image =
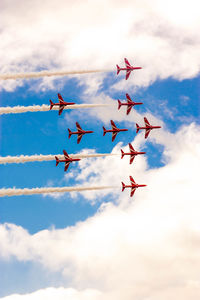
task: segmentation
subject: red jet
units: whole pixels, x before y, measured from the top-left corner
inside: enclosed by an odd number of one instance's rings
[[[142,154],[146,154],[146,152],[139,152],[135,151],[135,150],[131,144],[132,143],[129,143],[129,147],[130,151],[129,153],[124,153],[124,152],[121,148],[121,159],[126,155],[130,155],[130,163],[131,165],[136,155]]]
[[[113,120],[110,121],[111,123],[112,130],[106,130],[104,126],[103,129],[103,135],[104,137],[107,132],[112,132],[112,142],[115,140],[117,133],[125,131],[128,131],[128,129],[121,129],[117,128]]]
[[[69,157],[69,156],[65,150],[63,150],[64,158],[66,159],[61,160],[56,156],[55,155],[56,163],[56,167],[59,163],[60,162],[64,162],[65,164],[64,172],[65,170],[66,172],[71,162],[78,161],[80,161],[80,159],[76,159]]]
[[[71,136],[71,135],[75,134],[79,135],[77,137],[77,144],[79,144],[81,140],[83,135],[89,133],[93,133],[93,131],[87,131],[83,130],[78,122],[76,122],[77,131],[76,132],[72,132],[69,128],[68,130],[69,134],[69,139]]]
[[[126,103],[122,103],[119,99],[118,102],[118,111],[121,107],[122,106],[127,106],[127,115],[129,114],[133,106],[138,105],[144,104],[141,102],[136,102],[132,101],[132,100],[129,95],[130,94],[126,93],[127,102]]]
[[[142,67],[135,67],[131,66],[127,59],[125,57],[124,59],[126,67],[125,68],[121,68],[117,65],[116,64],[117,68],[117,76],[121,70],[125,70],[126,72],[126,80],[129,78],[130,74],[133,70],[140,69],[142,69]]]
[[[130,178],[130,184],[132,185],[125,185],[122,181],[122,190],[123,192],[125,188],[131,188],[131,190],[130,197],[131,197],[133,196],[136,189],[136,188],[140,187],[144,187],[147,185],[141,184],[136,184],[136,183],[132,177],[133,176],[129,176]]]
[[[65,102],[62,97],[61,94],[58,93],[58,95],[59,103],[53,103],[51,99],[50,102],[50,111],[53,107],[54,106],[59,106],[59,114],[60,116],[65,106],[69,105],[73,105],[76,103],[72,102]]]
[[[144,117],[145,127],[140,127],[137,123],[136,125],[136,129],[137,127],[136,133],[138,133],[140,129],[144,129],[146,130],[145,133],[145,139],[147,138],[149,134],[152,129],[157,129],[162,127],[160,126],[154,126],[150,125],[150,124],[146,117]]]

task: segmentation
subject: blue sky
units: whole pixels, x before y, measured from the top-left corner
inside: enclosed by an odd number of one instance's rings
[[[136,135],[134,124],[129,125],[129,132],[119,134],[113,145],[109,133],[103,138],[102,131],[103,122],[93,117],[87,118],[87,109],[80,111],[82,114],[80,124],[86,129],[95,131],[95,133],[84,137],[79,145],[76,144],[76,137],[68,138],[67,128],[75,130],[75,123],[80,118],[72,116],[77,112],[65,112],[59,117],[56,111],[3,115],[1,119],[2,129],[2,137],[1,150],[2,156],[12,155],[57,154],[62,154],[62,150],[66,149],[69,153],[76,153],[85,148],[93,149],[100,153],[109,153],[117,142],[122,141],[125,145]],[[74,202],[67,193],[62,201],[38,195],[1,198],[1,222],[10,222],[24,227],[32,233],[53,225],[57,228],[62,228],[66,226],[75,224],[79,220],[83,220],[94,213],[98,208],[100,204],[92,205],[82,200],[81,194]],[[134,99],[145,102],[143,106],[135,109],[143,113],[149,111],[162,119],[170,132],[175,132],[182,126],[192,121],[198,123],[199,109],[198,87],[199,77],[181,82],[170,79],[157,82],[135,94]],[[63,165],[55,166],[55,161],[31,162],[21,164],[11,164],[1,165],[1,187],[31,188],[42,187],[47,185],[62,186],[66,184],[63,180]],[[49,99],[57,99],[56,91],[50,91],[39,93],[30,91],[32,79],[24,87],[16,89],[14,93],[2,92],[1,98],[2,106],[10,106],[21,105],[25,106],[34,104],[39,105],[49,103]],[[163,166],[162,157],[163,146],[153,144],[147,140],[145,146],[149,168]],[[66,78],[66,83],[60,91],[66,100],[74,99],[77,103],[81,103],[81,95],[82,89],[77,88],[76,81],[70,80],[70,87]],[[122,93],[116,93],[114,99],[125,98]],[[77,163],[70,166],[69,171],[78,168]],[[77,178],[71,178],[68,182],[69,186],[75,182]],[[127,125],[123,122],[115,122],[121,128]],[[67,118],[70,113],[70,125],[68,125]],[[112,72],[113,80],[115,80],[116,74]],[[116,185],[120,185],[120,178]],[[188,97],[184,102],[184,97]]]
[[[80,111],[82,115],[80,122],[78,117],[73,117],[76,112],[65,112],[59,117],[57,111],[4,115],[2,119],[2,138],[5,142],[1,144],[2,150],[2,156],[12,155],[55,154],[62,154],[62,150],[66,149],[68,153],[76,153],[85,148],[93,149],[99,153],[109,153],[112,149],[113,145],[109,133],[104,138],[102,128],[103,122],[91,116],[88,121],[87,109]],[[99,205],[92,206],[86,202],[76,200],[76,201],[71,200],[70,195],[65,194],[65,201],[57,201],[48,197],[48,199],[40,195],[5,198],[5,202],[1,203],[4,212],[2,218],[2,222],[11,222],[23,226],[31,232],[35,232],[41,229],[54,225],[59,228],[64,226],[71,225],[78,221],[84,219],[93,213],[97,209]],[[54,160],[49,162],[33,162],[22,164],[12,164],[2,165],[2,174],[1,187],[14,187],[19,188],[30,187],[28,188],[45,186],[48,184],[56,186],[63,186],[66,184],[63,180],[64,172],[64,166],[61,164],[56,168]],[[38,97],[37,93],[28,93],[27,91],[31,85],[24,88],[20,88],[14,93],[16,98],[25,100],[19,104],[25,105],[49,103],[49,99],[57,99],[56,93],[50,92],[44,93]],[[83,137],[81,142],[78,146],[76,142],[76,137],[72,136],[69,140],[67,129],[75,130],[75,122],[78,120],[84,129],[95,130],[94,134]],[[80,104],[81,91],[77,87],[76,82],[70,84],[70,89],[67,82],[65,87],[60,91],[65,99],[74,99]],[[120,141],[127,143],[129,136],[133,137],[135,134],[135,128],[128,133],[120,134],[116,139],[115,144]],[[2,97],[3,101],[2,106],[14,105],[9,93],[4,92]],[[69,170],[78,168],[77,164],[71,164]],[[76,91],[76,96],[72,97],[71,90]],[[70,113],[70,125],[68,125],[67,118]],[[69,185],[73,183],[76,178],[69,180]],[[48,209],[48,216],[44,217],[44,212]],[[27,198],[31,199],[27,205]],[[41,209],[38,212],[38,203]],[[123,128],[123,123],[118,126]],[[25,213],[25,205],[28,208]],[[9,206],[13,211],[12,215]],[[31,217],[32,222],[28,223]],[[69,98],[64,96],[69,94]],[[116,76],[114,72],[112,76]]]
[[[57,93],[61,93],[65,101],[73,101],[77,103],[104,103],[112,105],[104,108],[65,110],[60,117],[56,111],[0,115],[0,156],[5,156],[62,154],[63,149],[74,154],[83,151],[101,153],[118,153],[119,155],[102,158],[82,159],[80,163],[72,163],[65,174],[63,163],[56,166],[55,161],[32,162],[0,165],[0,188],[22,188],[75,186],[116,185],[115,189],[94,192],[48,195],[13,196],[0,198],[0,282],[0,298],[8,296],[7,300],[15,300],[15,294],[27,294],[27,300],[32,292],[34,299],[52,299],[55,292],[56,297],[67,297],[71,299],[117,299],[122,292],[128,300],[137,294],[139,299],[170,299],[175,293],[184,299],[196,300],[193,292],[195,284],[196,295],[200,294],[198,274],[197,238],[199,234],[197,179],[200,151],[200,121],[199,32],[198,4],[194,1],[190,19],[187,1],[183,1],[180,13],[178,1],[160,4],[153,0],[151,10],[146,0],[139,3],[130,1],[125,5],[111,1],[104,3],[98,1],[84,3],[80,1],[73,5],[64,1],[51,1],[51,5],[32,1],[28,4],[20,0],[19,9],[15,14],[13,6],[3,0],[3,22],[1,36],[4,50],[1,54],[0,73],[27,72],[43,70],[71,70],[110,69],[110,72],[48,78],[0,81],[0,107],[7,107],[49,104],[49,98],[57,102]],[[127,156],[121,161],[120,148],[126,147],[130,141],[137,150],[147,151],[145,157],[137,157],[130,167]],[[141,65],[143,69],[134,72],[126,82],[124,74],[116,75],[116,63],[123,67],[125,56],[135,65]],[[162,130],[151,132],[148,139],[144,140],[144,132],[136,135],[135,123],[142,125],[145,115],[153,125],[162,125]],[[127,118],[124,106],[118,111],[117,99],[123,100],[127,91],[134,101],[141,101],[145,104],[133,109]],[[129,184],[129,175],[133,176],[137,182],[147,184],[146,188],[137,190],[133,198],[129,198],[129,191],[121,192],[121,181]],[[93,134],[83,136],[81,143],[77,145],[75,135],[68,139],[68,128],[74,131],[77,120],[85,130],[94,130]],[[120,128],[128,128],[128,132],[119,133],[113,144],[109,132],[104,138],[102,126],[109,128],[112,118]],[[156,273],[157,269],[165,270],[159,279]],[[191,236],[191,248],[188,255],[188,236]],[[150,295],[139,287],[147,285]],[[187,256],[190,255],[192,263],[187,264]],[[173,283],[180,279],[179,289]],[[181,264],[185,272],[179,273]],[[103,10],[103,4],[107,6],[107,11]],[[74,290],[76,297],[70,294]],[[75,15],[79,22],[74,22]],[[171,7],[178,15],[172,13]]]

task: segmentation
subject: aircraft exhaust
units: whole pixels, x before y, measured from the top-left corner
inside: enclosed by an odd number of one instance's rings
[[[97,69],[95,70],[86,70],[68,71],[44,71],[36,72],[18,73],[14,73],[0,74],[0,80],[19,79],[27,79],[44,77],[61,76],[74,75],[85,74],[94,73],[105,72],[109,72],[113,70],[103,69]]]
[[[115,186],[95,186],[93,187],[52,187],[32,188],[33,189],[25,188],[24,189],[8,188],[9,189],[4,188],[0,189],[0,197],[9,196],[29,195],[38,194],[58,193],[73,192],[93,191],[97,190],[110,189],[115,188]]]
[[[25,113],[28,112],[48,111],[52,109],[53,110],[59,110],[59,107],[55,106],[54,107],[47,105],[43,104],[43,105],[24,106],[6,107],[1,107],[0,110],[0,115],[7,114]],[[104,107],[112,105],[110,104],[77,104],[73,105],[69,105],[64,107],[65,110],[74,109],[91,108],[100,107]]]
[[[27,156],[29,155],[12,156],[0,157],[0,164],[15,163],[22,163],[38,161],[50,161],[55,160],[55,155],[60,161],[60,159],[64,159],[64,155],[63,154],[49,155],[43,155],[39,154],[41,155],[35,155]],[[105,153],[97,153],[95,154],[70,154],[68,155],[72,158],[93,158],[109,156],[114,156],[119,154]]]

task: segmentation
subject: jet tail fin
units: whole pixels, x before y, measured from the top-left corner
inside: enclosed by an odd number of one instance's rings
[[[117,68],[117,75],[118,75],[120,71],[120,67],[117,65],[116,64]]]
[[[119,110],[122,104],[120,100],[118,100],[118,110]]]
[[[103,136],[105,136],[106,132],[106,130],[104,126],[103,127]]]
[[[139,127],[139,126],[136,122],[136,126],[137,130],[136,128],[136,133],[138,133],[140,128]]]
[[[53,107],[54,103],[53,104],[52,100],[48,100],[50,101],[50,111]]]
[[[121,181],[122,185],[122,190],[123,192],[125,188],[125,184],[122,182]]]
[[[59,160],[57,156],[55,156],[56,162],[56,167],[58,165],[60,161]]]
[[[124,156],[124,152],[121,148],[121,160]]]
[[[69,135],[69,139],[71,137],[72,133],[72,131],[68,128]]]

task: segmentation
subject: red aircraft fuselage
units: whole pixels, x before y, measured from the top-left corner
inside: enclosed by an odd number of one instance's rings
[[[60,162],[64,162],[65,164],[64,172],[65,170],[66,172],[70,164],[71,163],[75,161],[79,161],[82,159],[78,159],[69,157],[69,156],[65,150],[63,150],[64,158],[65,159],[60,159],[56,156],[55,155],[56,163],[56,167]]]
[[[139,126],[136,122],[136,133],[138,133],[140,129],[144,129],[145,131],[145,139],[147,138],[149,134],[152,129],[158,129],[162,127],[160,126],[154,126],[150,124],[146,117],[144,117],[144,120],[145,126]]]
[[[146,152],[137,152],[139,151],[132,152],[124,153],[122,149],[121,152],[121,158],[122,158],[126,155],[134,156],[142,154],[146,154]]]
[[[131,185],[123,185],[123,190],[126,188],[133,188],[144,187],[148,185],[140,184],[133,184]]]
[[[53,103],[50,99],[51,103],[50,101],[51,106],[50,104],[50,109],[54,108],[52,107],[55,106],[62,106],[73,105],[76,103],[72,102],[63,102],[62,104],[58,103]]]
[[[110,132],[115,132],[113,133],[118,132],[116,133],[121,132],[128,131],[128,129],[122,129],[116,128],[118,129],[112,129],[108,130],[104,129],[104,136],[105,134],[105,133]]]
[[[81,135],[89,133],[93,133],[95,131],[90,131],[89,129],[88,131],[82,130],[84,131],[79,132],[81,131],[76,131],[74,132],[70,131],[69,134],[70,136],[74,134],[78,134],[77,135],[81,134]],[[69,132],[69,129],[68,130]]]
[[[140,187],[144,187],[148,185],[142,184],[137,184],[132,177],[133,176],[129,176],[130,178],[130,185],[125,185],[122,181],[122,190],[123,192],[125,188],[131,188],[131,192],[130,196],[131,198],[134,194],[136,189]]]
[[[146,152],[139,152],[135,150],[131,144],[130,142],[129,144],[129,148],[130,152],[124,153],[124,152],[121,148],[121,160],[125,155],[129,155],[130,157],[130,163],[131,165],[135,157],[136,156],[140,154],[146,154]]]
[[[142,69],[142,67],[134,67],[130,65],[129,61],[125,58],[124,59],[126,67],[122,68],[121,68],[117,65],[116,64],[117,68],[117,76],[121,70],[127,71],[126,72],[126,80],[129,78],[130,74],[133,70]]]
[[[112,142],[115,140],[116,136],[119,132],[124,132],[129,130],[127,129],[123,129],[117,128],[113,120],[109,121],[111,122],[111,125],[112,129],[108,130],[107,131],[103,125],[103,135],[104,137],[107,132],[111,132],[112,134]]]
[[[55,155],[56,161],[56,166],[61,162],[70,162],[70,163],[75,161],[79,161],[82,159],[78,159],[70,158],[70,157],[66,159],[60,159],[56,156]]]
[[[126,102],[124,103],[119,100],[118,101],[119,107],[118,108],[119,110],[121,106],[132,106],[132,107],[136,105],[141,105],[144,103],[140,102],[136,102],[128,103]]]
[[[153,126],[151,125],[149,126],[142,127],[138,126],[137,128],[138,130],[143,129],[151,129],[149,130],[161,128],[161,126]]]
[[[77,131],[73,132],[69,129],[68,128],[69,136],[70,139],[71,135],[78,135],[77,139],[77,143],[79,144],[81,140],[83,135],[86,134],[92,133],[95,131],[87,130],[83,130],[78,122],[76,122]]]
[[[72,105],[76,104],[73,102],[68,102],[64,101],[61,95],[61,94],[58,93],[58,95],[59,103],[53,103],[52,100],[48,100],[50,101],[50,111],[53,107],[54,106],[59,106],[59,115],[61,115],[63,110],[65,106]]]
[[[131,70],[131,71],[139,69],[142,69],[142,67],[135,67],[129,66],[131,67],[126,68],[128,67],[123,68],[119,67],[120,72],[122,70],[128,71]]]
[[[127,102],[123,103],[119,100],[118,101],[118,111],[121,107],[122,106],[127,106],[127,115],[129,114],[133,106],[134,107],[136,105],[141,105],[144,103],[140,102],[136,102],[132,101],[132,100],[129,95],[130,94],[126,93]]]

